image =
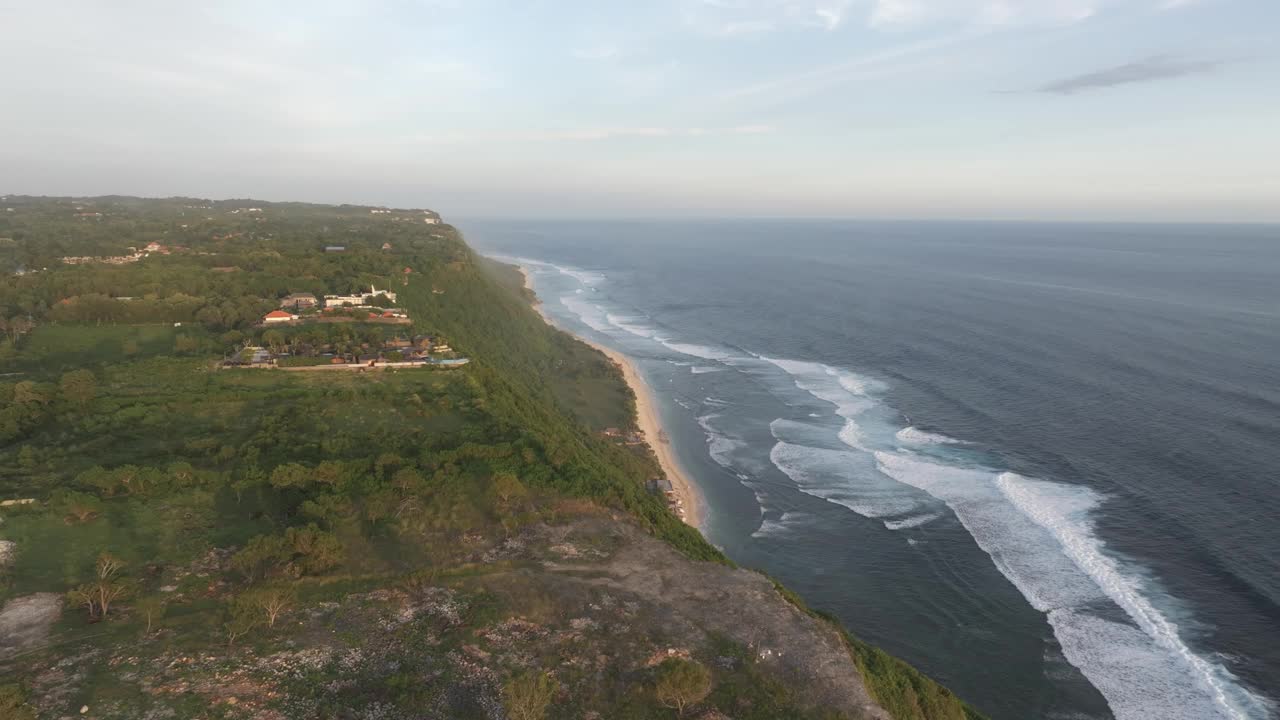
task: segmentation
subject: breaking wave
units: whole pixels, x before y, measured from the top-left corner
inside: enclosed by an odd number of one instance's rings
[[[633,316],[627,316],[611,313],[605,313],[605,318],[608,323],[626,332],[641,338],[652,338],[656,331],[645,323],[646,318]]]
[[[670,350],[682,354],[707,360],[718,361],[730,360],[736,356],[728,350],[702,345],[676,342],[668,338],[654,337],[657,341]]]
[[[1245,719],[1264,716],[1264,703],[1237,685],[1227,669],[1192,652],[1179,635],[1177,625],[1157,608],[1138,579],[1140,574],[1104,552],[1104,542],[1094,534],[1090,514],[1101,500],[1092,490],[982,469],[950,466],[903,454],[875,452],[877,465],[887,476],[925,491],[946,503],[984,551],[1036,609],[1045,613],[1067,657],[1102,693],[1118,720],[1145,720],[1158,717],[1170,720]],[[1117,622],[1097,614],[1110,600],[1126,612],[1134,624]]]
[[[1164,597],[1144,583],[1142,571],[1108,555],[1090,520],[1102,499],[1087,488],[1029,479],[1009,473],[926,458],[900,448],[942,448],[963,446],[963,441],[913,427],[881,429],[875,394],[884,388],[878,381],[823,364],[758,356],[788,375],[797,388],[833,406],[842,425],[835,433],[843,450],[797,433],[809,424],[779,419],[770,424],[776,441],[769,458],[804,493],[841,505],[862,516],[880,520],[887,529],[898,531],[919,527],[943,517],[927,501],[903,488],[915,488],[945,503],[995,565],[1050,622],[1067,658],[1102,693],[1118,720],[1146,720],[1157,717],[1172,720],[1245,720],[1268,716],[1268,702],[1245,690],[1222,664],[1193,652],[1179,633],[1178,627],[1151,599]],[[1133,620],[1125,624],[1098,612],[1116,604]]]
[[[912,516],[897,520],[887,520],[883,523],[887,530],[899,530],[915,528],[929,523],[942,517],[942,513],[929,513],[925,514]]]
[[[564,295],[560,299],[563,306],[572,312],[587,326],[599,332],[607,333],[612,326],[608,321],[604,312],[597,306],[580,298],[576,295]]]
[[[838,504],[864,517],[880,518],[904,515],[916,510],[920,504],[912,494],[875,472],[866,454],[795,444],[779,440],[770,451],[770,461],[794,482],[801,492]]]
[[[805,514],[792,511],[786,511],[776,518],[763,517],[759,528],[751,534],[753,538],[759,538],[774,537],[787,534],[794,530],[797,525],[804,524]]]
[[[905,445],[912,446],[945,445],[961,444],[961,441],[939,434],[920,430],[911,425],[895,433],[896,439]]]

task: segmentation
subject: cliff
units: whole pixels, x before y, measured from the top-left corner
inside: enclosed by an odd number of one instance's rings
[[[422,211],[259,203],[171,200],[16,198],[0,224],[5,264],[49,268],[0,286],[1,315],[28,319],[0,347],[0,495],[37,501],[0,508],[6,565],[0,571],[0,717],[439,718],[963,718],[977,715],[932,681],[851,637],[760,574],[734,567],[644,487],[658,469],[648,449],[605,442],[597,429],[634,425],[634,397],[601,353],[547,326],[529,307],[517,276],[479,260],[449,225],[421,223]],[[412,327],[351,323],[259,328],[260,318],[290,293],[346,293],[373,285],[394,288]],[[331,373],[244,369],[222,361],[252,346],[283,357],[367,356],[384,347],[415,347],[424,337],[472,360],[466,367]],[[167,249],[126,265],[54,263],[58,255],[107,256],[151,243]]]

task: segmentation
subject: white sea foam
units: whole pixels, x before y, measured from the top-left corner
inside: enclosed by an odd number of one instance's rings
[[[608,322],[604,312],[597,306],[575,295],[566,295],[561,298],[561,302],[564,307],[572,312],[586,325],[599,332],[608,333],[612,326]]]
[[[712,423],[720,415],[710,414],[698,417],[696,422],[703,428],[710,456],[718,464],[726,468],[731,468],[733,464],[733,453],[746,445],[742,442],[723,433],[714,427]]]
[[[1101,499],[1091,490],[982,469],[948,466],[908,455],[876,452],[876,461],[882,472],[901,482],[922,489],[946,503],[997,567],[1039,611],[1046,613],[1066,656],[1101,691],[1118,720],[1198,720],[1266,717],[1263,703],[1238,686],[1224,668],[1192,652],[1178,634],[1176,625],[1157,609],[1134,573],[1103,551],[1102,541],[1094,534],[1090,515]],[[1093,610],[1109,600],[1124,609],[1135,622],[1134,626],[1099,617]]]
[[[692,374],[702,374],[718,372],[722,371],[725,368],[706,366],[694,366],[690,368]]]
[[[908,446],[920,446],[961,444],[961,441],[939,434],[920,430],[914,426],[910,426],[898,431],[895,435],[896,439],[901,443]]]
[[[875,381],[819,363],[772,358],[760,356],[764,360],[778,367],[791,376],[796,386],[813,396],[834,406],[836,414],[845,420],[845,424],[838,434],[840,440],[852,448],[867,451],[860,428],[854,419],[875,405],[867,393],[878,387]]]
[[[845,444],[851,447],[859,450],[868,451],[864,441],[861,429],[857,423],[852,420],[846,420],[845,424],[837,434],[837,437]]]
[[[707,360],[720,361],[728,360],[734,357],[733,353],[727,350],[703,345],[676,342],[668,338],[654,337],[657,341],[667,348],[678,353]]]
[[[862,516],[870,518],[880,518],[904,515],[918,509],[919,503],[916,497],[897,483],[892,482],[875,472],[865,453],[814,447],[778,440],[770,452],[770,461],[792,480],[802,492],[845,507]]]
[[[751,536],[757,538],[774,537],[787,534],[794,530],[797,525],[804,524],[808,516],[802,513],[791,511],[785,511],[776,519],[763,518],[760,527]]]
[[[584,286],[592,288],[604,282],[606,277],[603,273],[585,270],[577,268],[545,263],[559,272],[576,280]]]
[[[606,322],[635,336],[648,339],[653,337],[656,331],[655,329],[645,324],[646,318],[638,316],[629,316],[612,313],[605,313]]]
[[[1155,606],[1137,577],[1104,551],[1104,543],[1095,533],[1087,511],[1093,508],[1061,501],[1063,486],[1031,480],[1007,471],[997,478],[996,485],[1015,507],[1050,533],[1076,565],[1087,574],[1100,589],[1127,613],[1148,637],[1188,668],[1200,687],[1209,690],[1214,702],[1226,717],[1243,719],[1253,716],[1250,712],[1266,710],[1262,700],[1243,690],[1225,668],[1195,653],[1182,638],[1177,624]],[[1097,675],[1114,680],[1117,668]]]
[[[899,530],[915,528],[929,523],[942,517],[942,513],[925,513],[927,514],[916,515],[896,520],[887,520],[883,523],[886,528],[890,530]]]

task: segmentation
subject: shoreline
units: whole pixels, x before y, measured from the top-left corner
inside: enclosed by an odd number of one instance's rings
[[[630,358],[618,351],[568,331],[564,330],[579,340],[601,352],[618,366],[625,381],[635,396],[637,425],[647,444],[655,455],[662,470],[673,489],[676,513],[686,524],[700,530],[704,517],[704,504],[701,497],[689,476],[680,465],[673,448],[663,430],[656,400],[652,390],[640,374]],[[541,306],[541,300],[537,299],[528,270],[524,267],[516,265],[523,278],[525,288],[535,293],[535,298],[531,306],[547,324],[559,329]]]

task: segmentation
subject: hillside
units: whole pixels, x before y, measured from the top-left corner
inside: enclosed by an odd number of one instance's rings
[[[423,210],[227,201],[8,197],[0,201],[0,501],[0,717],[239,718],[963,718],[977,715],[937,684],[848,635],[761,575],[734,567],[644,487],[660,470],[648,449],[609,442],[598,429],[633,426],[634,401],[614,366],[596,351],[540,321],[512,270],[479,259],[436,213]]]

